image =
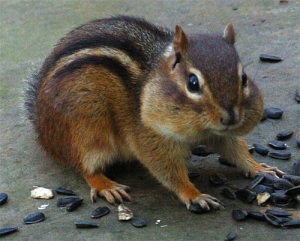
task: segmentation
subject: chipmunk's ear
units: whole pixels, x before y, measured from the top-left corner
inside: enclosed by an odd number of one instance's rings
[[[180,26],[176,25],[175,34],[174,38],[173,39],[173,45],[175,53],[178,53],[185,54],[187,50],[188,46],[188,41],[186,36],[183,30]]]
[[[186,36],[184,32],[181,27],[177,25],[175,31],[175,33],[172,44],[172,51],[174,55],[174,61],[172,67],[172,69],[175,69],[176,65],[182,60],[182,57],[184,57],[187,51],[188,45],[188,41]]]
[[[235,33],[233,25],[231,23],[227,25],[224,30],[224,34],[223,37],[228,43],[233,45],[235,42]]]

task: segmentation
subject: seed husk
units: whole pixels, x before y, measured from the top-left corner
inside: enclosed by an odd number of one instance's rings
[[[248,217],[256,220],[263,221],[265,220],[265,218],[264,214],[259,212],[249,211],[248,213]]]
[[[98,228],[99,226],[97,223],[89,221],[77,221],[76,223],[75,221],[75,226],[78,228]]]
[[[285,130],[280,132],[276,135],[276,136],[278,140],[284,140],[289,138],[293,135],[293,131],[289,130]]]
[[[227,179],[223,174],[219,173],[215,173],[209,176],[211,177],[209,179],[211,184],[215,186],[219,186],[224,184],[227,180]]]
[[[80,199],[78,196],[66,196],[68,197],[59,198],[57,201],[57,207],[64,207],[71,203],[72,203]]]
[[[34,187],[36,188],[31,191],[31,197],[37,199],[49,199],[53,198],[54,195],[53,194],[52,189],[50,189],[42,187]]]
[[[287,144],[281,141],[277,141],[275,140],[273,141],[272,141],[268,143],[270,147],[271,147],[278,150],[285,150],[287,148]]]
[[[264,204],[271,196],[268,192],[265,192],[257,194],[256,198],[257,200],[257,204],[260,205]]]
[[[26,224],[33,224],[41,222],[45,219],[45,215],[41,212],[33,212],[35,213],[28,214],[28,215],[24,217],[23,222]]]
[[[8,199],[8,195],[5,193],[0,193],[0,205],[2,205],[6,203]]]
[[[58,187],[56,190],[56,193],[61,195],[72,196],[76,196],[76,195],[73,191],[62,187]]]
[[[207,212],[209,211],[204,209],[197,203],[195,204],[191,204],[189,208],[189,211],[196,214],[202,214]]]
[[[282,210],[272,209],[267,209],[265,213],[273,215],[279,217],[287,217],[292,216],[292,214],[286,211]]]
[[[134,227],[141,228],[147,226],[146,222],[142,219],[137,217],[133,217],[130,221],[130,222]]]
[[[235,191],[231,190],[233,189],[227,188],[223,188],[221,194],[222,192],[222,195],[228,198],[233,200],[237,198],[236,197]]]
[[[256,195],[254,194],[256,193],[248,189],[240,189],[235,192],[235,193],[238,199],[239,199],[244,202],[250,203],[254,200]]]
[[[261,155],[267,155],[269,151],[270,150],[266,147],[262,145],[255,143],[252,145],[254,146],[254,150]]]
[[[283,113],[283,110],[279,108],[274,107],[270,107],[265,109],[265,113],[268,119],[269,118],[274,119],[278,119],[282,117]]]
[[[293,198],[298,197],[296,196],[300,195],[300,186],[295,186],[297,187],[293,187],[286,191],[285,194],[286,195]]]
[[[6,227],[4,228],[0,228],[0,237],[13,233],[17,231],[19,229],[16,227]]]
[[[274,55],[264,54],[260,54],[260,56],[259,57],[262,62],[266,62],[275,63],[282,61],[282,58]]]
[[[232,215],[234,219],[239,221],[244,220],[248,217],[248,212],[246,210],[242,210],[238,209],[237,210],[233,210],[232,213]]]
[[[255,149],[254,146],[248,145],[248,149],[249,153],[253,154],[251,153],[253,153]]]
[[[133,218],[133,212],[127,207],[123,204],[120,204],[118,207],[118,216],[119,220],[123,221],[127,221]]]
[[[291,220],[282,224],[282,227],[287,228],[300,228],[300,219],[296,219],[298,220]]]
[[[83,204],[83,199],[79,199],[75,201],[71,203],[70,203],[66,206],[66,210],[69,212],[75,211],[80,205],[81,207],[82,202]]]
[[[235,239],[236,238],[236,234],[233,232],[229,232],[231,233],[227,234],[225,241],[231,241]]]
[[[269,152],[269,157],[276,159],[285,160],[286,160],[290,159],[291,155],[291,152],[286,150],[280,150],[282,151],[277,151]]]
[[[94,218],[99,218],[104,216],[110,213],[110,209],[108,207],[104,206],[105,207],[99,207],[95,209],[92,213],[91,217]]]

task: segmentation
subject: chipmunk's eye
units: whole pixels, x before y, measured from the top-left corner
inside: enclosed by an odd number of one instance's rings
[[[187,84],[188,90],[191,92],[198,92],[200,89],[199,82],[197,76],[193,74],[192,73],[189,77]]]
[[[242,87],[246,87],[247,85],[248,80],[247,82],[248,79],[247,78],[247,75],[244,71],[242,74]]]

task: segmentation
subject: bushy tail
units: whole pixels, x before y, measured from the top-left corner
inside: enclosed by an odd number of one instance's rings
[[[26,81],[27,86],[24,92],[25,97],[24,100],[24,107],[27,113],[27,117],[33,124],[36,128],[37,120],[38,116],[36,103],[37,99],[38,92],[39,88],[39,84],[38,82],[39,76],[38,71],[34,71],[34,72],[31,77],[31,79]]]

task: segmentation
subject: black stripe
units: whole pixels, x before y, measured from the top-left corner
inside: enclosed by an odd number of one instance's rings
[[[94,36],[85,39],[81,39],[76,41],[62,49],[62,50],[55,54],[52,60],[52,64],[50,65],[54,66],[57,61],[61,58],[66,56],[71,55],[83,49],[98,48],[103,47],[114,48],[120,50],[124,52],[133,59],[134,59],[143,66],[144,62],[148,61],[147,56],[137,49],[136,45],[134,45],[128,42],[126,44],[123,42],[119,40],[106,37],[98,36]]]
[[[126,67],[120,62],[116,59],[107,57],[91,56],[87,56],[89,57],[79,58],[75,60],[68,65],[59,70],[54,74],[53,78],[60,78],[72,73],[73,72],[77,70],[81,69],[87,66],[88,65],[100,66],[105,68],[116,75],[125,82],[128,83],[131,78],[131,74]]]

